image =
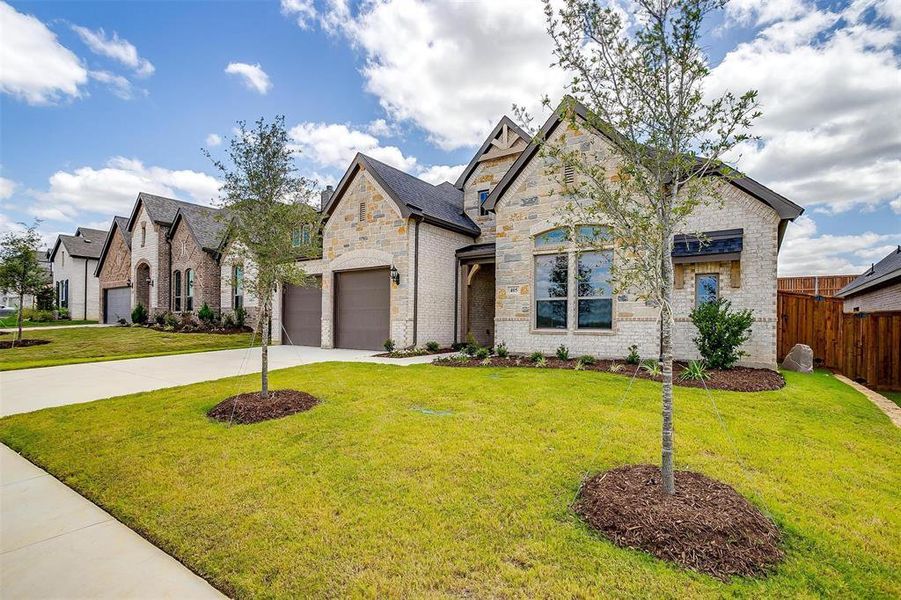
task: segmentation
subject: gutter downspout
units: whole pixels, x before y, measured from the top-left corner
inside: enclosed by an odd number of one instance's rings
[[[414,255],[413,308],[413,347],[417,347],[418,325],[418,292],[419,270],[419,233],[421,217],[415,218],[414,249]]]
[[[459,285],[460,263],[458,256],[455,260],[454,283],[454,324],[453,343],[455,346],[458,342],[458,331],[459,325],[458,318],[460,309],[459,304]]]
[[[87,313],[86,315],[87,307],[87,285],[88,287],[87,272],[88,260],[86,257],[84,260],[84,295],[83,316],[83,320],[87,320]]]
[[[170,313],[172,310],[172,299],[173,295],[171,289],[172,256],[172,252],[171,239],[169,235],[169,231],[167,230],[166,238],[168,249],[168,269],[166,275],[169,281],[170,293],[167,294],[167,309]],[[159,276],[158,278],[158,285],[159,283]]]

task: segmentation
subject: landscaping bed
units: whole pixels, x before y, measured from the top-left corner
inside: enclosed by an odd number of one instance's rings
[[[448,354],[456,351],[451,348],[441,348],[434,350],[429,350],[425,348],[417,348],[413,349],[385,352],[374,355],[375,357],[388,358],[407,358],[419,356]]]
[[[212,420],[241,424],[247,424],[280,418],[308,410],[312,408],[319,403],[318,399],[304,392],[293,390],[277,390],[269,392],[269,398],[263,399],[258,391],[235,395],[221,402],[211,409],[207,414]]]
[[[156,331],[174,333],[200,333],[226,335],[246,333],[250,333],[254,330],[249,326],[237,327],[226,327],[213,324],[202,324],[190,324],[179,326],[141,325],[145,328]],[[138,327],[136,324],[131,326]]]
[[[7,349],[22,348],[42,345],[52,343],[48,340],[36,339],[23,339],[18,341],[8,340],[0,341],[0,349]]]
[[[437,358],[432,364],[449,367],[479,367],[564,369],[602,372],[662,382],[662,376],[652,374],[642,366],[608,359],[597,359],[592,363],[586,363],[576,359],[563,360],[546,356],[543,364],[539,365],[528,357],[514,356],[481,359],[464,355],[451,357]],[[673,372],[673,384],[679,386],[745,392],[754,392],[778,390],[785,386],[785,381],[782,375],[772,370],[743,367],[736,367],[729,369],[707,369],[709,378],[705,381],[680,378],[688,366],[683,363],[674,361]]]
[[[770,520],[731,487],[698,473],[675,471],[675,493],[669,496],[662,491],[660,467],[649,465],[622,467],[598,474],[585,481],[573,508],[590,526],[618,545],[643,550],[657,557],[724,580],[732,576],[757,576],[770,571],[783,557],[780,532]]]

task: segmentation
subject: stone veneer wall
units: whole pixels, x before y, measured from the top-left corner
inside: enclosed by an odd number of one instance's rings
[[[188,269],[195,271],[193,312],[196,313],[205,302],[214,312],[218,313],[220,308],[221,295],[220,282],[220,266],[211,254],[199,247],[190,231],[186,221],[182,219],[174,233],[171,240],[172,264],[168,274],[166,289],[170,288],[168,281],[172,281],[173,273],[178,270],[182,272],[182,307],[184,311],[187,288],[184,272]],[[168,298],[165,306],[170,306]]]
[[[116,230],[112,232],[112,239],[103,265],[99,274],[98,315],[99,320],[103,321],[105,296],[104,291],[109,288],[115,288],[127,286],[131,277],[131,252],[123,238],[122,232],[118,231],[117,225]]]
[[[151,317],[160,312],[164,312],[169,309],[168,295],[169,291],[168,270],[169,249],[165,237],[168,228],[152,221],[142,204],[139,210],[132,233],[131,256],[131,274],[134,285],[132,295],[132,307],[136,306],[138,302],[138,288],[144,283],[137,280],[136,269],[139,263],[143,260],[149,265],[150,273],[150,278],[153,282],[149,292],[150,306],[146,308]],[[143,246],[141,239],[142,225],[146,225],[146,238]]]
[[[424,222],[420,226],[419,256],[418,263],[420,272],[419,279],[417,318],[418,323],[415,344],[423,347],[428,341],[435,341],[444,346],[449,346],[454,342],[456,249],[473,243],[472,237],[454,232]],[[416,225],[411,223],[411,230]]]
[[[658,311],[629,294],[614,299],[614,323],[612,331],[590,332],[573,330],[576,302],[569,302],[569,331],[538,331],[533,328],[533,236],[558,224],[562,207],[568,201],[559,194],[558,177],[548,159],[536,156],[518,176],[497,206],[496,329],[495,343],[505,342],[512,352],[542,351],[550,354],[560,344],[568,345],[572,354],[587,354],[615,358],[625,356],[631,343],[637,345],[642,356],[655,358],[659,353]],[[719,272],[721,295],[732,300],[735,308],[753,308],[756,319],[752,339],[744,346],[749,355],[743,364],[775,367],[776,261],[778,216],[771,208],[727,184],[724,188],[722,209],[718,205],[700,206],[689,222],[689,232],[744,228],[744,249],[741,262],[741,288],[731,288],[729,264],[688,265],[684,288],[675,290],[676,331],[674,352],[679,359],[696,357],[693,341],[694,328],[686,318],[694,302],[694,272]],[[567,146],[585,152],[597,152],[600,160],[612,161],[605,150],[607,140],[560,125],[551,137],[557,141],[564,135]]]
[[[479,215],[479,191],[484,190],[492,191],[519,155],[515,154],[495,159],[486,160],[477,164],[471,175],[464,184],[464,212],[482,229],[482,234],[474,243],[489,243],[494,241],[496,224],[495,219],[495,213],[490,213],[484,217]]]
[[[411,267],[412,239],[410,223],[401,214],[397,206],[366,171],[360,171],[356,175],[326,224],[323,235],[322,292],[322,345],[326,348],[333,348],[333,305],[334,271],[395,266],[400,274],[400,285],[390,283],[390,335],[399,348],[413,344],[413,312],[409,294],[413,284]],[[365,205],[365,215],[362,222],[359,217],[361,203]]]
[[[870,291],[845,299],[843,307],[844,312],[867,312],[890,311],[901,311],[901,281],[894,284]]]

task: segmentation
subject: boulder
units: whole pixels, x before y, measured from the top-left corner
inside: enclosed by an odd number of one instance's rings
[[[783,361],[782,365],[782,369],[792,371],[804,373],[809,373],[813,371],[813,351],[809,346],[802,344],[796,344],[786,356]]]

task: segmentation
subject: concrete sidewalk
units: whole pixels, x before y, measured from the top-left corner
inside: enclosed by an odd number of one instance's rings
[[[167,598],[190,599],[224,598],[224,596],[180,563],[138,535],[104,511],[5,446],[0,444],[0,597],[9,599],[36,598],[137,598],[156,599]]]
[[[260,348],[228,350],[47,367],[0,372],[0,416],[32,411],[44,408],[91,401],[111,397],[217,379],[260,371]],[[371,362],[400,365],[431,362],[435,356],[424,356],[402,359],[375,358],[371,350],[342,350],[283,345],[269,347],[269,365],[272,370],[317,362],[332,361]]]

